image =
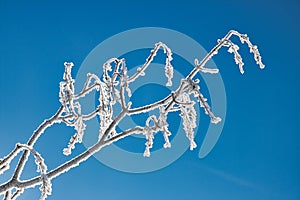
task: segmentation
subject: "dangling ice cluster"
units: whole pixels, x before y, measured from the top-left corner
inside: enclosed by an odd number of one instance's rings
[[[168,79],[167,84],[166,82],[166,86],[172,86],[173,71],[173,67],[171,63],[172,59],[173,61],[172,53],[171,49],[163,43],[161,42],[160,42],[156,44],[156,47],[159,48],[161,46],[163,48],[164,52],[167,56],[166,58],[165,69],[165,75]]]
[[[79,116],[75,121],[73,125],[76,132],[71,138],[68,144],[68,147],[63,149],[63,153],[66,155],[70,155],[72,153],[72,149],[74,149],[76,143],[80,143],[82,142],[83,134],[84,136],[84,131],[86,127],[85,123],[83,121],[82,116]]]
[[[230,31],[229,34],[238,36],[242,44],[243,44],[246,42],[250,50],[250,53],[253,53],[256,64],[258,64],[261,69],[264,69],[265,65],[262,63],[262,59],[260,54],[256,45],[254,45],[251,43],[247,34],[241,34],[236,31]],[[222,46],[228,47],[228,52],[234,54],[235,63],[239,65],[239,69],[242,74],[244,74],[244,70],[243,68],[244,64],[242,60],[242,58],[238,51],[239,50],[239,46],[232,42],[229,38],[226,37],[220,40],[219,38],[218,43],[221,44],[222,44]]]
[[[150,157],[150,150],[153,146],[154,133],[156,133],[160,131],[162,132],[165,142],[163,146],[165,148],[171,148],[171,144],[169,140],[169,136],[171,136],[171,133],[168,128],[169,125],[167,121],[167,113],[163,107],[159,107],[159,116],[157,120],[157,117],[154,115],[150,116],[146,121],[146,124],[144,128],[143,129],[143,134],[145,135],[147,142],[145,143],[146,147],[144,152],[144,156],[146,157]],[[152,123],[154,125],[151,125],[151,121]]]
[[[145,131],[144,129],[144,134],[147,140],[146,144],[145,142],[146,147],[143,155],[146,157],[150,157],[150,150],[153,146],[153,138],[154,140],[153,132],[150,127],[146,126]]]
[[[164,144],[164,148],[171,148],[171,144],[169,140],[169,136],[171,136],[171,133],[168,128],[169,125],[167,121],[167,114],[164,108],[162,107],[160,107],[160,115],[158,120],[158,124],[160,128],[161,126],[161,130],[163,134],[165,142]]]
[[[188,86],[187,86],[189,95],[190,94],[193,94],[198,100],[199,104],[200,102],[200,107],[202,107],[207,115],[211,118],[211,123],[217,124],[218,123],[222,120],[221,119],[220,117],[216,117],[213,112],[212,112],[210,107],[208,103],[207,102],[207,97],[206,99],[200,91],[200,86],[198,85],[200,81],[201,80],[195,79],[197,80],[184,80]]]
[[[234,58],[235,62],[239,67],[240,72],[243,74],[244,74],[244,70],[243,68],[244,64],[242,60],[242,58],[238,51],[239,50],[239,46],[235,44],[229,40],[228,40],[224,43],[224,47],[225,46],[229,47],[228,50],[229,53],[233,53],[234,54]]]
[[[66,155],[70,155],[75,146],[76,143],[81,143],[86,126],[83,120],[81,112],[81,107],[80,102],[76,101],[77,97],[74,94],[74,82],[75,82],[71,75],[71,68],[75,65],[72,63],[65,62],[64,64],[65,68],[64,76],[63,77],[64,81],[60,82],[60,91],[59,93],[60,101],[63,107],[63,113],[66,117],[62,119],[66,124],[66,125],[74,127],[76,131],[75,135],[72,136],[68,144],[68,147],[63,149],[63,153]],[[91,83],[90,82],[90,78],[88,78],[88,82],[86,86]],[[92,77],[89,73],[88,76]]]
[[[60,82],[60,89],[59,96],[59,100],[64,108],[64,112],[67,114],[73,113],[74,109],[73,107],[74,89],[74,79],[73,79],[71,74],[71,70],[74,65],[71,61],[70,63],[67,62],[64,63],[65,67],[65,71],[63,77],[64,81]]]
[[[180,107],[180,111],[181,111],[180,115],[183,120],[183,127],[185,131],[186,135],[190,142],[190,150],[192,150],[197,147],[197,145],[194,140],[194,127],[195,129],[197,125],[196,122],[196,114],[197,116],[194,106],[195,102],[191,101],[189,94],[185,93],[184,93],[177,99],[182,102],[182,105]]]
[[[250,53],[253,53],[255,61],[256,61],[256,65],[257,63],[261,69],[264,69],[265,65],[262,62],[262,58],[258,50],[258,47],[257,46],[252,44],[250,41],[249,36],[248,38],[247,34],[239,34],[237,31],[236,33],[239,37],[242,44],[244,44],[244,42],[246,42],[250,50]]]

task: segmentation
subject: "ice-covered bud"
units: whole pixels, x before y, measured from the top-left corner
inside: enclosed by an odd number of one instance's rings
[[[216,117],[215,116],[211,117],[211,123],[217,124],[218,123],[222,120],[220,117]]]
[[[64,62],[65,70],[63,78],[65,80],[70,80],[71,78],[71,70],[74,65],[73,62]]]
[[[240,40],[243,45],[244,43],[245,42],[249,41],[249,36],[248,38],[247,34],[241,34],[240,36]]]
[[[73,62],[64,62],[64,66],[68,68],[70,68],[74,66]]]
[[[137,71],[139,74],[140,72],[140,76],[145,76],[145,73],[140,66],[139,68],[138,66]]]
[[[67,156],[71,154],[71,148],[67,147],[69,148],[64,148],[63,150],[63,154]]]

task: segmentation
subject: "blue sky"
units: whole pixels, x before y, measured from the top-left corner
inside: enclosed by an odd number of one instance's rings
[[[254,43],[258,45],[266,67],[264,71],[259,70],[248,51],[242,50],[245,63],[245,75],[240,75],[231,55],[223,49],[213,60],[219,68],[225,85],[227,100],[227,116],[222,134],[217,144],[210,154],[203,159],[198,159],[198,150],[185,152],[176,162],[161,170],[142,174],[125,173],[109,168],[93,157],[77,168],[53,180],[53,193],[48,199],[205,199],[300,199],[299,130],[297,126],[299,118],[299,65],[298,53],[300,30],[300,2],[291,0],[283,1],[216,1],[204,2],[188,0],[181,3],[174,1],[121,1],[105,2],[87,1],[83,2],[65,1],[16,1],[0,0],[0,88],[1,92],[0,105],[0,157],[7,155],[17,142],[25,143],[35,128],[46,118],[50,117],[60,105],[58,99],[59,83],[62,79],[64,61],[71,61],[75,62],[74,76],[87,55],[101,42],[114,35],[130,29],[144,27],[162,27],[178,31],[187,35],[199,43],[208,51],[216,44],[216,39],[223,37],[231,28],[248,34]],[[40,138],[36,146],[43,155],[48,155],[46,162],[52,168],[66,160],[62,153],[73,130],[62,125],[54,126]],[[20,199],[39,199],[39,192],[37,188],[26,191]],[[35,166],[29,163],[23,174],[23,179],[34,176]],[[203,138],[204,126],[197,135],[196,140],[200,145]],[[75,153],[82,151],[86,148],[79,145]],[[11,173],[0,176],[1,181],[5,180]],[[145,144],[143,139],[140,144]],[[201,116],[205,122],[206,118]]]

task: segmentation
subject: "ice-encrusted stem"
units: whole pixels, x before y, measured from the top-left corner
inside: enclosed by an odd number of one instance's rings
[[[44,121],[33,133],[31,137],[27,143],[28,146],[34,146],[35,143],[41,135],[47,128],[51,126],[55,123],[58,123],[62,121],[60,120],[59,119],[59,115],[60,116],[63,110],[63,106],[61,106],[58,110],[55,115],[54,115],[50,118]],[[19,179],[20,174],[23,169],[25,164],[27,160],[29,155],[29,151],[27,150],[25,150],[20,159],[18,164],[16,168],[12,179]]]
[[[173,71],[173,67],[171,64],[172,59],[173,61],[172,54],[172,53],[169,47],[163,43],[161,42],[159,42],[155,44],[155,48],[153,49],[143,65],[137,69],[137,72],[129,78],[129,83],[134,82],[139,76],[143,76],[145,75],[145,71],[153,60],[157,53],[160,48],[163,48],[164,52],[167,56],[165,66],[165,74],[168,79],[167,83],[166,84],[167,86],[171,86],[172,85]]]

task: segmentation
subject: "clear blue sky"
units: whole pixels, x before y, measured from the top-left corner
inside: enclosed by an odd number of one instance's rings
[[[216,44],[216,40],[224,35],[232,28],[248,34],[259,47],[266,66],[266,70],[260,71],[252,60],[252,55],[244,53],[246,72],[244,76],[240,75],[231,55],[224,50],[213,60],[220,67],[227,94],[227,118],[221,137],[213,151],[203,159],[198,159],[198,150],[192,152],[188,151],[179,159],[168,167],[151,173],[139,174],[124,173],[107,167],[93,157],[77,168],[53,180],[53,194],[47,199],[108,199],[212,199],[250,199],[295,200],[300,198],[299,128],[297,128],[299,117],[299,72],[300,62],[298,56],[300,41],[300,4],[297,0],[277,1],[212,1],[206,2],[186,0],[180,3],[172,1],[86,1],[80,3],[72,1],[16,1],[0,0],[0,89],[1,93],[0,104],[0,157],[6,155],[14,146],[16,142],[26,142],[35,128],[46,118],[50,117],[59,108],[58,93],[58,85],[62,78],[64,61],[73,61],[76,65],[74,75],[90,51],[101,42],[111,36],[126,30],[142,27],[164,27],[184,33],[195,40],[208,50]],[[37,142],[37,147],[43,155],[50,155],[46,163],[53,168],[66,159],[61,154],[74,130],[63,126],[55,126]],[[20,199],[39,199],[39,192],[37,188],[26,191]],[[30,163],[22,177],[27,178],[34,176],[35,166]],[[195,139],[201,144],[202,136],[200,131]],[[5,179],[9,174],[0,176],[0,182]],[[79,144],[77,151],[84,150]]]

